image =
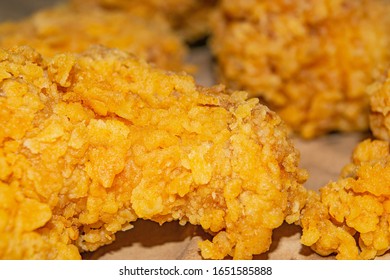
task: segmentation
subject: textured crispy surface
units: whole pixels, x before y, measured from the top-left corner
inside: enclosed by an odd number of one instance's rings
[[[26,47],[10,51],[0,50],[0,214],[0,258],[43,258],[80,258],[79,251],[89,251],[112,242],[117,231],[129,229],[132,222],[139,218],[152,220],[161,223],[174,220],[201,226],[215,236],[212,241],[205,240],[199,244],[203,258],[219,259],[229,255],[237,259],[245,259],[268,250],[271,243],[272,230],[284,222],[295,223],[306,200],[306,193],[301,184],[306,180],[306,172],[298,168],[299,154],[288,139],[286,129],[278,116],[254,99],[246,100],[245,92],[235,92],[228,95],[223,87],[204,88],[196,87],[190,76],[157,70],[119,50],[95,47],[82,54],[60,54],[51,59],[43,59],[38,53]]]
[[[157,15],[161,16],[167,20],[175,31],[183,38],[187,41],[192,42],[201,39],[207,35],[210,32],[209,21],[210,14],[214,11],[216,4],[219,0],[145,0],[141,1],[137,0],[86,0],[84,1],[72,0],[74,6],[84,9],[85,8],[98,7],[110,10],[120,10],[129,12],[144,16],[148,18],[153,18]]]
[[[377,68],[386,67],[389,60],[390,3],[386,0],[318,0],[278,1],[246,0],[233,1],[225,0],[222,4],[212,24],[213,33],[211,45],[218,63],[218,69],[221,81],[231,87],[246,90],[253,96],[261,96],[271,108],[280,114],[282,118],[297,132],[304,137],[311,138],[332,131],[358,131],[368,129],[368,117],[369,105],[366,88],[378,74]]]
[[[320,189],[320,194],[310,193],[308,201],[305,207],[300,221],[303,231],[301,242],[314,250],[321,255],[327,255],[335,253],[337,259],[372,259],[385,253],[390,247],[390,160],[389,143],[381,140],[365,140],[358,145],[353,153],[352,162],[344,168],[339,180],[331,183]]]
[[[156,17],[151,19],[119,11],[108,11],[97,9],[79,10],[64,4],[64,5],[41,10],[26,19],[15,22],[0,23],[0,47],[9,48],[18,45],[28,45],[38,50],[44,55],[51,56],[58,53],[69,52],[79,52],[85,50],[92,44],[99,44],[109,47],[119,48],[133,53],[151,63],[168,70],[180,70],[185,69],[184,60],[187,52],[187,48],[184,43],[171,29],[165,19]]]
[[[383,82],[379,81],[373,85],[371,89],[372,89],[370,99],[371,112],[370,113],[370,127],[373,134],[376,138],[389,141],[390,139],[390,71],[388,71],[387,78],[385,77]]]

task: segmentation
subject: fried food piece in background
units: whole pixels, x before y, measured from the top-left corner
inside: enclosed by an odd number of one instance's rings
[[[209,18],[219,0],[145,0],[141,1],[135,0],[90,0],[82,1],[72,0],[73,6],[84,9],[89,9],[92,7],[98,7],[110,10],[121,10],[141,15],[147,18],[152,18],[158,16],[162,16],[169,22],[171,27],[183,38],[188,42],[195,42],[203,38],[209,34],[210,29],[209,22]]]
[[[352,162],[343,169],[340,179],[336,182],[332,182],[320,189],[320,194],[312,192],[305,207],[302,212],[302,216],[300,221],[303,231],[301,242],[305,245],[309,246],[320,255],[327,255],[335,253],[337,259],[372,259],[383,254],[390,249],[390,160],[389,143],[381,140],[365,140],[356,147],[353,153]]]
[[[18,258],[80,258],[78,251],[91,251],[114,241],[116,231],[130,229],[132,222],[139,218],[155,221],[161,224],[174,220],[201,226],[215,236],[212,241],[203,241],[200,245],[203,258],[220,259],[230,254],[235,259],[246,259],[268,250],[271,243],[272,230],[278,227],[285,221],[292,223],[297,221],[306,200],[306,192],[302,185],[308,174],[298,167],[299,154],[288,138],[283,123],[277,115],[254,99],[247,100],[244,92],[227,93],[223,86],[209,88],[197,87],[191,76],[158,70],[120,50],[95,47],[81,54],[60,54],[46,60],[27,46],[10,51],[0,50],[0,124],[2,128],[0,136],[0,259]]]
[[[232,88],[246,90],[253,96],[258,96],[264,99],[267,105],[281,115],[291,128],[305,138],[312,138],[333,131],[363,131],[368,129],[369,101],[366,92],[366,88],[390,62],[390,3],[384,0],[331,0],[265,1],[261,0],[245,1],[235,1],[223,0],[212,23],[212,38],[210,44],[217,61],[217,65],[221,81]]]
[[[85,50],[92,44],[99,44],[109,47],[119,48],[131,52],[153,64],[165,69],[178,71],[183,70],[192,70],[185,62],[187,48],[185,44],[171,29],[165,19],[161,18],[148,19],[119,11],[107,11],[94,9],[79,11],[67,5],[63,5],[39,11],[26,19],[15,22],[7,22],[0,25],[0,47],[9,48],[18,45],[28,45],[36,49],[45,56],[52,56],[57,53],[70,52],[79,52]]]
[[[371,92],[370,99],[371,110],[370,115],[370,127],[373,134],[376,138],[389,141],[390,139],[390,71],[387,72],[387,78],[385,77],[383,82],[378,81],[370,88]]]

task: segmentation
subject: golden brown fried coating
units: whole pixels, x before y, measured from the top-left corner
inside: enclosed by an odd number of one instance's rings
[[[370,114],[370,127],[373,134],[376,138],[389,141],[390,139],[390,71],[388,71],[387,78],[385,77],[384,81],[382,82],[379,81],[372,86],[371,90],[372,90],[370,98],[371,111]]]
[[[358,145],[353,153],[352,162],[344,168],[340,179],[336,182],[332,182],[320,189],[320,195],[316,193],[310,193],[308,201],[303,211],[300,221],[303,231],[301,242],[305,245],[309,246],[320,255],[327,255],[335,253],[337,259],[371,259],[383,254],[390,249],[390,156],[389,143],[381,140],[365,140]]]
[[[176,220],[198,225],[215,235],[212,241],[203,241],[200,246],[204,258],[220,259],[230,255],[237,259],[245,259],[268,250],[271,243],[272,230],[280,226],[284,220],[290,223],[296,222],[307,198],[302,184],[306,178],[306,172],[298,168],[299,154],[287,137],[287,133],[279,117],[255,99],[246,100],[246,92],[235,92],[228,96],[223,86],[208,88],[197,87],[192,77],[156,69],[120,50],[95,47],[81,54],[60,54],[51,59],[44,59],[36,52],[26,47],[10,51],[0,50],[0,180],[0,258],[80,258],[79,251],[89,251],[114,241],[116,231],[129,229],[137,218],[147,219],[161,223]]]
[[[166,21],[161,18],[154,18],[153,20],[119,11],[106,11],[95,9],[80,11],[73,8],[68,5],[64,5],[39,11],[30,17],[20,21],[0,24],[0,47],[9,48],[18,45],[28,45],[36,49],[44,55],[51,56],[58,53],[69,52],[79,52],[85,50],[92,44],[99,44],[109,47],[119,48],[133,53],[151,63],[168,70],[188,70],[184,62],[187,52],[187,48],[184,43],[171,29]]]
[[[377,68],[386,67],[390,60],[390,3],[386,0],[310,0],[286,1],[282,0],[270,1],[256,0],[248,1],[244,0],[232,1],[221,1],[221,6],[212,25],[213,32],[211,46],[217,60],[219,73],[222,82],[233,88],[246,90],[253,96],[261,96],[269,107],[274,110],[297,132],[305,138],[310,138],[333,131],[359,131],[368,129],[368,119],[369,103],[365,88],[378,76]]]
[[[210,32],[209,22],[209,18],[219,0],[145,0],[141,1],[137,0],[89,0],[83,1],[73,0],[72,2],[74,6],[82,9],[94,7],[98,7],[109,10],[120,10],[141,15],[150,19],[160,15],[167,20],[172,28],[183,38],[189,42],[193,42],[203,38]]]

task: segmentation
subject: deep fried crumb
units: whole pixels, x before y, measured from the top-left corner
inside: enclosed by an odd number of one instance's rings
[[[119,48],[135,54],[139,57],[164,69],[177,71],[190,69],[184,65],[187,48],[184,43],[171,29],[166,20],[160,17],[147,18],[119,11],[106,11],[98,9],[92,9],[80,11],[73,8],[68,5],[64,5],[39,11],[24,20],[0,24],[0,47],[9,48],[18,45],[28,45],[36,49],[44,55],[49,56],[65,52],[79,52],[85,50],[92,44],[99,44],[109,47]]]
[[[290,223],[296,222],[307,198],[302,184],[306,179],[306,172],[298,168],[299,154],[288,138],[283,124],[278,116],[254,99],[246,100],[245,92],[234,92],[228,95],[223,87],[203,88],[195,86],[193,78],[187,75],[161,71],[119,50],[96,47],[81,54],[60,54],[51,59],[44,59],[36,52],[26,47],[10,51],[0,50],[0,180],[0,258],[80,258],[79,251],[90,251],[114,241],[116,231],[129,229],[138,217],[162,223],[174,220],[201,226],[214,235],[214,240],[201,242],[200,247],[204,258],[220,259],[230,255],[237,259],[246,259],[269,249],[273,229],[279,227],[285,220]]]
[[[311,193],[305,207],[300,221],[303,231],[301,241],[304,245],[311,246],[313,250],[322,255],[336,254],[336,259],[372,259],[385,253],[390,247],[390,155],[388,142],[377,140],[365,140],[358,145],[354,151],[352,163],[346,166],[337,182],[332,182],[320,189],[321,194]]]
[[[259,96],[264,99],[271,109],[275,110],[293,129],[305,138],[310,138],[333,131],[362,131],[368,129],[368,117],[369,105],[366,89],[390,61],[390,6],[387,0],[333,0],[263,1],[259,0],[251,1],[242,0],[236,1],[224,0],[212,25],[213,33],[211,46],[216,57],[221,81],[231,87],[248,91],[253,96]]]

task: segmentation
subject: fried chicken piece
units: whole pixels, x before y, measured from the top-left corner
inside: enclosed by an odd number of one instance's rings
[[[172,28],[185,40],[189,42],[194,42],[201,39],[209,34],[210,29],[209,24],[209,17],[215,9],[216,5],[219,0],[167,0],[163,1],[159,0],[145,0],[141,1],[135,0],[90,0],[82,1],[72,0],[72,3],[75,7],[88,10],[92,7],[97,7],[109,10],[120,10],[141,15],[148,18],[152,18],[157,16],[161,16],[167,20]]]
[[[320,255],[327,255],[335,253],[337,259],[371,259],[383,254],[390,249],[390,158],[389,143],[381,140],[365,140],[355,148],[352,158],[352,162],[343,169],[340,179],[336,182],[332,182],[320,189],[320,193],[310,193],[308,201],[302,212],[302,216],[300,221],[303,231],[301,242],[305,245],[309,246]]]
[[[230,87],[248,91],[251,95],[263,98],[268,106],[279,114],[294,131],[305,138],[312,138],[333,131],[362,131],[368,129],[369,101],[366,92],[366,88],[390,62],[390,5],[388,1],[380,0],[331,0],[265,1],[259,0],[247,1],[243,0],[235,1],[224,0],[221,4],[212,26],[212,39],[210,44],[217,61],[220,80]]]
[[[18,45],[28,45],[36,49],[44,55],[49,56],[65,52],[79,52],[85,50],[92,44],[99,44],[109,47],[119,48],[133,53],[151,63],[168,70],[191,70],[190,66],[185,64],[187,49],[185,44],[171,29],[168,23],[163,18],[154,18],[153,20],[119,11],[107,11],[95,9],[80,11],[73,8],[69,5],[63,5],[39,11],[24,20],[0,24],[0,47],[9,48]]]
[[[44,59],[30,48],[24,47],[12,51],[0,50],[0,180],[0,258],[80,258],[79,251],[91,251],[114,240],[117,231],[130,229],[132,222],[139,218],[155,221],[161,224],[172,220],[199,225],[216,236],[212,240],[199,243],[203,258],[221,259],[228,255],[238,259],[249,259],[253,255],[267,251],[271,243],[272,230],[286,221],[292,223],[298,220],[300,211],[306,200],[306,192],[302,185],[306,178],[306,171],[298,168],[299,154],[288,138],[283,123],[277,115],[254,99],[246,100],[246,92],[235,92],[228,95],[223,85],[210,88],[196,87],[192,76],[159,70],[120,50],[95,47],[81,54],[60,54],[51,59]]]
[[[383,82],[378,81],[371,87],[371,91],[370,102],[371,107],[370,118],[370,127],[373,134],[376,138],[384,140],[390,141],[390,70],[385,78]]]

